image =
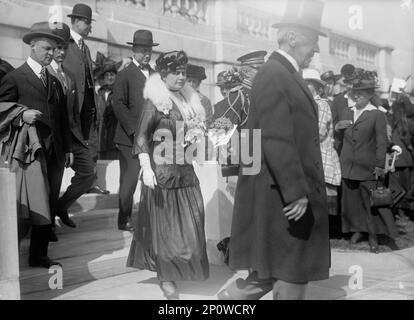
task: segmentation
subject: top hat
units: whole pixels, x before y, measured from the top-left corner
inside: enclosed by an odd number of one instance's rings
[[[57,27],[51,31],[56,35],[62,38],[64,43],[69,43],[71,37],[70,30],[69,26],[67,24],[60,22],[56,22],[53,24]]]
[[[96,21],[95,19],[92,19],[92,9],[87,5],[80,3],[74,6],[72,10],[72,13],[68,15],[67,16],[71,18],[74,17],[84,18],[89,20]]]
[[[23,36],[23,40],[25,44],[30,44],[31,40],[38,37],[44,38],[48,38],[56,41],[59,43],[63,42],[64,40],[62,37],[54,33],[54,29],[51,28],[51,24],[49,22],[43,21],[45,22],[38,22],[33,24],[28,32]]]
[[[262,51],[257,51],[251,52],[242,56],[236,60],[240,62],[240,66],[255,66],[264,64],[265,61],[264,58],[267,54],[267,51],[261,50]]]
[[[325,72],[320,76],[321,80],[326,82],[330,80],[333,80],[335,82],[339,80],[342,76],[341,74],[337,75],[334,74],[332,70],[330,70]]]
[[[187,64],[187,77],[190,77],[202,80],[204,80],[206,79],[205,68],[201,66],[191,64]]]
[[[313,69],[305,68],[307,69],[303,69],[302,74],[303,79],[317,82],[319,85],[324,86],[326,85],[326,82],[322,80],[321,79],[321,78],[318,71]]]
[[[286,7],[284,15],[282,19],[279,23],[274,24],[272,27],[277,28],[288,26],[295,26],[304,28],[312,30],[316,32],[320,35],[326,37],[327,35],[321,31],[320,25],[323,11],[324,3],[320,1],[316,0],[296,0],[294,1],[287,1]]]
[[[137,30],[134,34],[133,38],[133,42],[127,42],[127,44],[135,46],[135,45],[140,46],[144,46],[149,47],[156,46],[160,45],[158,43],[154,43],[153,40],[152,32],[148,30],[143,29],[141,30]]]

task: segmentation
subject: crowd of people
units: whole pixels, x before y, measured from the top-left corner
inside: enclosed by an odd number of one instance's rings
[[[0,129],[2,165],[16,173],[19,228],[19,241],[31,230],[29,266],[48,267],[61,264],[49,258],[47,253],[49,241],[58,241],[55,231],[55,216],[68,227],[77,228],[67,209],[86,192],[108,193],[97,185],[96,160],[119,160],[120,169],[118,229],[134,233],[126,266],[155,271],[165,298],[179,299],[176,282],[184,280],[199,281],[209,278],[209,266],[206,247],[204,203],[199,181],[194,170],[193,161],[182,152],[201,139],[198,132],[225,123],[234,125],[239,132],[243,129],[261,129],[260,172],[254,175],[244,175],[241,170],[248,165],[229,156],[222,165],[222,176],[237,179],[231,235],[219,248],[225,252],[228,265],[234,269],[249,269],[249,277],[238,279],[218,294],[218,299],[258,299],[271,290],[275,299],[304,299],[308,281],[328,279],[330,263],[329,217],[339,217],[341,233],[352,234],[350,241],[355,243],[367,235],[371,252],[378,253],[378,234],[387,234],[391,248],[398,249],[395,240],[398,234],[395,220],[403,220],[410,203],[414,125],[414,106],[405,92],[391,92],[388,99],[382,101],[376,93],[378,78],[376,73],[346,63],[337,74],[329,70],[322,74],[309,67],[313,55],[319,51],[318,36],[326,36],[319,27],[324,3],[315,0],[290,2],[282,21],[276,25],[279,49],[266,58],[267,51],[254,51],[240,57],[231,69],[218,73],[217,83],[223,98],[214,104],[200,92],[200,84],[206,77],[204,67],[188,63],[187,53],[179,50],[159,53],[153,69],[150,65],[153,47],[158,46],[150,30],[138,29],[130,42],[132,57],[126,66],[99,53],[93,62],[85,40],[92,28],[92,9],[84,4],[76,4],[70,14],[71,24],[42,22],[35,23],[23,37],[23,42],[30,46],[30,55],[25,63],[16,69],[1,59],[0,106]],[[379,185],[400,190],[402,195],[378,206],[374,202],[375,191],[385,191]],[[63,195],[59,197],[64,167],[71,167],[75,173],[70,185]],[[143,182],[137,218],[132,220],[133,196],[140,176]],[[171,150],[159,161],[159,150],[167,137],[172,137]]]

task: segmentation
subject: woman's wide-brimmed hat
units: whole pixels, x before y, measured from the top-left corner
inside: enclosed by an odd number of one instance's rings
[[[84,18],[93,21],[97,21],[94,19],[92,19],[92,9],[87,5],[80,3],[79,4],[75,4],[75,5],[72,10],[72,13],[68,15],[67,16],[71,18],[73,17]]]
[[[177,68],[182,67],[186,67],[186,66],[188,62],[188,58],[187,54],[183,51],[170,51],[172,52],[161,53],[157,59],[156,60],[155,70],[158,72],[172,72],[176,71]]]
[[[342,78],[342,75],[340,74],[335,75],[333,71],[331,70],[327,70],[329,71],[324,72],[320,77],[322,81],[328,82],[329,80],[333,80],[335,82]]]
[[[94,68],[93,72],[96,79],[97,78],[98,79],[103,77],[106,72],[112,72],[117,73],[122,64],[122,61],[117,62],[107,57],[105,57],[105,55],[98,51],[96,57],[96,59],[94,63]]]
[[[352,86],[351,90],[369,90],[378,88],[378,78],[376,71],[369,71],[359,68],[355,68],[353,73],[349,79],[348,77],[347,83],[351,84]]]
[[[158,46],[159,44],[153,42],[153,36],[151,31],[143,29],[135,31],[132,42],[127,42],[128,45],[137,46],[144,46],[149,47]]]
[[[60,36],[54,33],[53,24],[49,24],[51,23],[45,21],[41,22],[38,22],[33,24],[30,29],[23,37],[23,42],[27,44],[30,44],[31,40],[35,38],[48,38],[56,41],[59,43],[64,42],[64,39]]]
[[[302,74],[303,79],[309,81],[313,81],[320,85],[321,86],[325,86],[326,84],[326,82],[322,80],[321,79],[321,78],[318,71],[314,69],[312,69],[306,68],[308,69],[303,69]]]
[[[204,80],[206,79],[205,68],[201,66],[191,64],[187,64],[187,77],[195,78],[197,79]]]
[[[316,32],[320,35],[326,37],[327,35],[321,31],[321,20],[324,6],[323,2],[316,0],[295,0],[293,1],[286,1],[286,7],[284,15],[282,19],[279,23],[274,24],[272,27],[277,28],[288,26],[293,26],[305,28]]]
[[[225,71],[220,72],[217,76],[217,79],[216,86],[220,87],[231,88],[235,87],[242,84],[243,80],[242,73],[235,67],[232,68],[232,69]]]

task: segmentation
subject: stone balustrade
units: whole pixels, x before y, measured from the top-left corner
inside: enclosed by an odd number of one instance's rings
[[[207,1],[205,0],[164,0],[164,15],[170,15],[173,17],[180,17],[190,21],[194,23],[207,23],[206,15]]]
[[[239,32],[264,39],[270,39],[271,19],[261,14],[255,12],[250,9],[242,9],[238,11],[237,22],[237,28]]]

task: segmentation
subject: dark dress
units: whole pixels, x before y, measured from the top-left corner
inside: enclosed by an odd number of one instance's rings
[[[173,107],[168,116],[158,111],[152,103],[148,100],[142,113],[135,139],[134,154],[146,153],[150,155],[152,168],[156,176],[157,184],[154,190],[143,186],[134,235],[126,266],[156,271],[159,281],[196,280],[205,280],[209,275],[209,266],[207,257],[204,224],[205,217],[203,200],[198,179],[191,163],[178,164],[185,160],[178,156],[170,159],[172,164],[155,164],[153,156],[155,147],[163,142],[153,140],[153,134],[159,129],[168,129],[172,134],[174,141],[174,156],[176,151],[175,141],[177,130],[176,121],[184,121],[177,106],[173,102]]]

